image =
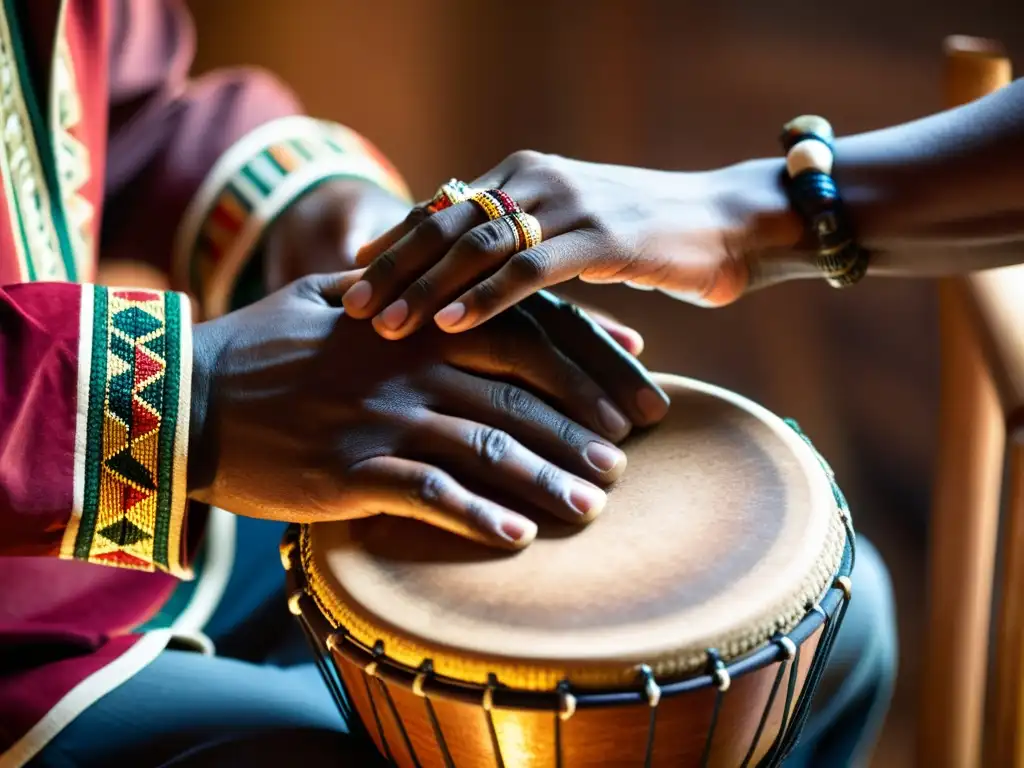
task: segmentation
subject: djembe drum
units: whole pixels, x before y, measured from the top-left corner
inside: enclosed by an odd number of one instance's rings
[[[497,552],[421,524],[387,516],[291,529],[282,546],[292,607],[313,643],[323,675],[350,727],[363,728],[389,762],[405,767],[726,766],[777,765],[794,746],[850,597],[854,542],[849,512],[826,464],[792,423],[735,394],[693,380],[659,375],[657,379],[674,400],[670,415],[659,427],[634,435],[625,445],[630,467],[612,490],[604,513],[583,530],[543,519],[537,541],[520,553]]]

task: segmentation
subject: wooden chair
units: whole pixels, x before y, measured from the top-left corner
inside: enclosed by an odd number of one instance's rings
[[[917,749],[918,766],[957,768],[1024,766],[1024,266],[944,280],[940,284],[941,383],[940,444],[932,513],[928,591],[929,607]],[[1011,79],[1011,65],[997,42],[955,36],[946,41],[946,102],[949,107],[961,105],[1005,86]],[[992,664],[988,657],[993,628],[995,633]],[[1001,570],[996,574],[997,547],[1001,546]],[[995,617],[991,620],[995,582]],[[1004,475],[1010,478],[1004,497]]]

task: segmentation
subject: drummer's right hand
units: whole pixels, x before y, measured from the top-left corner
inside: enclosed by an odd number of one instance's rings
[[[190,497],[243,515],[297,522],[349,519],[384,513],[410,517],[489,544],[507,548],[525,547],[537,535],[536,523],[513,509],[546,512],[579,525],[591,520],[605,505],[604,486],[622,475],[626,457],[615,445],[631,428],[599,386],[550,339],[525,309],[517,306],[476,330],[454,335],[430,328],[401,343],[382,339],[369,324],[349,319],[335,300],[360,273],[304,278],[244,309],[196,326],[188,478]],[[561,343],[601,352],[584,325]]]

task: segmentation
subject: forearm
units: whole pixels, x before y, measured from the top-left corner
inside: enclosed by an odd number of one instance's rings
[[[882,274],[931,274],[952,271],[967,271],[1024,261],[1024,81],[1018,81],[1004,90],[970,105],[899,126],[837,141],[835,177],[865,247],[872,251],[872,272]]]
[[[836,140],[834,177],[861,243],[871,252],[870,275],[925,276],[971,271],[1024,262],[1024,81],[1019,81],[1001,91],[972,104],[909,123]],[[729,186],[746,185],[749,191],[728,194],[747,214],[750,229],[743,242],[749,246],[758,281],[769,284],[779,277],[814,277],[812,245],[801,237],[803,229],[789,210],[782,184],[784,160],[756,160],[724,171]]]

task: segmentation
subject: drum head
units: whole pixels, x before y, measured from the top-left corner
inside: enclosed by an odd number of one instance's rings
[[[830,584],[841,559],[845,533],[827,476],[815,454],[792,428],[768,411],[735,394],[690,379],[661,375],[657,378],[673,400],[670,414],[659,427],[632,436],[625,444],[629,465],[602,514],[584,529],[534,515],[541,528],[535,543],[519,553],[498,552],[409,520],[381,516],[353,522],[309,525],[302,535],[302,561],[314,597],[327,617],[369,648],[382,642],[385,655],[413,668],[430,658],[437,674],[478,683],[495,673],[503,684],[532,689],[550,689],[562,678],[584,686],[609,686],[635,680],[637,664],[647,663],[660,675],[681,675],[701,668],[711,647],[729,660],[763,644],[774,632],[790,630]]]

